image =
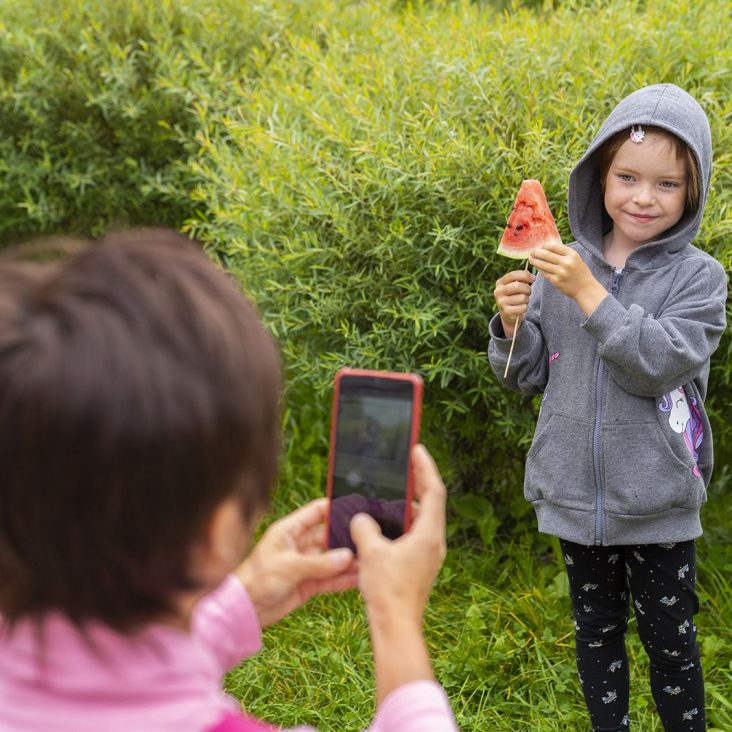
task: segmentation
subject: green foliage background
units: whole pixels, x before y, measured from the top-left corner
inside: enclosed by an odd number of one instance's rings
[[[382,2],[193,0],[5,0],[0,11],[0,240],[6,244],[47,232],[98,234],[110,226],[165,223],[187,231],[237,277],[281,342],[289,380],[284,417],[288,435],[277,507],[282,511],[322,492],[331,378],[339,365],[419,371],[426,380],[423,440],[437,457],[453,492],[450,532],[461,552],[492,546],[497,530],[536,556],[550,547],[533,533],[533,516],[521,497],[522,461],[533,430],[536,403],[506,392],[491,374],[485,358],[494,280],[512,265],[493,254],[519,183],[528,176],[542,181],[564,238],[571,241],[566,215],[567,174],[615,102],[639,85],[675,82],[699,98],[710,119],[715,147],[715,175],[699,244],[732,270],[732,47],[729,42],[730,0],[576,1],[548,3]],[[491,655],[437,660],[449,689],[465,702],[459,711],[464,728],[519,729],[551,729],[548,714],[528,697],[513,710],[513,727],[492,718],[488,680],[497,676]],[[732,459],[732,427],[729,420],[732,342],[728,334],[714,358],[709,399],[719,466]],[[479,645],[487,628],[483,609],[493,591],[482,568],[462,557],[454,592],[477,599],[469,624],[448,633],[448,642]],[[367,699],[342,712],[360,723],[369,715]],[[514,617],[495,642],[501,644],[525,625]],[[721,496],[729,475],[719,469],[713,494]],[[552,564],[537,571],[552,589]],[[339,654],[339,676],[346,681],[350,672]],[[732,730],[729,704],[718,712]],[[283,710],[280,721],[293,723],[292,711]],[[565,637],[549,624],[549,635]]]
[[[565,200],[567,175],[614,102],[634,88],[651,82],[674,81],[699,97],[712,122],[716,151],[716,178],[699,244],[730,265],[730,86],[727,2],[569,3],[504,10],[476,3],[269,2],[56,2],[9,0],[0,15],[0,239],[10,241],[43,232],[99,233],[109,226],[151,222],[178,226],[196,237],[240,279],[281,341],[288,371],[291,428],[326,418],[332,373],[341,365],[419,371],[427,381],[424,437],[459,490],[491,499],[480,510],[495,511],[494,523],[520,520],[525,506],[514,498],[521,476],[523,451],[531,437],[535,404],[506,392],[488,370],[485,355],[494,280],[510,265],[493,254],[518,184],[525,176],[541,179],[565,239],[569,240]],[[723,416],[732,352],[727,338],[715,362],[711,400],[720,456],[730,456],[732,434]],[[312,494],[316,476],[299,470],[300,493]],[[320,412],[303,415],[302,404],[314,400]],[[324,455],[323,439],[312,448]]]

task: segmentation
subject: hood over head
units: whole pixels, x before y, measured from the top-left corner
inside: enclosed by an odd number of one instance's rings
[[[575,239],[591,251],[602,256],[602,237],[613,225],[605,209],[601,187],[598,149],[608,140],[618,133],[637,125],[660,128],[672,133],[688,145],[696,159],[699,171],[701,193],[697,210],[683,213],[679,222],[664,233],[661,238],[640,247],[629,258],[638,263],[656,255],[660,246],[670,253],[675,252],[693,239],[699,228],[710,184],[712,156],[711,133],[706,115],[696,100],[682,89],[672,84],[657,84],[635,91],[623,99],[612,111],[570,175],[568,205],[570,226]]]

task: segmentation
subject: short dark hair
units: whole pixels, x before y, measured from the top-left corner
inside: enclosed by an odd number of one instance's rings
[[[692,213],[697,210],[701,196],[701,180],[698,163],[691,149],[684,141],[664,128],[649,126],[643,126],[644,131],[661,135],[667,139],[672,146],[677,158],[685,160],[687,168],[687,194],[685,210]],[[607,178],[612,162],[621,146],[629,139],[630,129],[626,129],[614,135],[602,144],[597,153],[599,161],[599,169],[601,185],[604,193]]]
[[[280,359],[275,343],[231,277],[212,263],[195,242],[168,229],[141,229],[110,234],[61,264],[0,262],[0,612],[8,623],[57,609],[77,623],[93,618],[126,632],[171,610],[174,593],[197,587],[188,573],[190,549],[223,499],[238,496],[245,519],[266,508],[276,475],[279,450]]]

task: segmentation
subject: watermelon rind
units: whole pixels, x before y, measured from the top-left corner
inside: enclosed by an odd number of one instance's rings
[[[501,255],[508,258],[518,260],[523,260],[529,258],[532,254],[534,250],[533,249],[519,251],[515,249],[508,249],[499,244],[499,248],[497,250],[497,254]]]
[[[507,248],[503,246],[502,242],[497,249],[497,254],[501,255],[505,257],[517,260],[523,260],[529,258],[533,254],[534,250],[540,248],[548,243],[562,243],[561,237],[551,237],[544,240],[530,249],[519,250],[515,247]]]

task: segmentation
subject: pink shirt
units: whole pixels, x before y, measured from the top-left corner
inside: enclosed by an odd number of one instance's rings
[[[124,636],[100,624],[89,624],[86,638],[61,615],[53,614],[44,621],[41,646],[35,628],[28,622],[19,623],[10,635],[0,622],[0,732],[128,732],[135,731],[156,732],[203,732],[215,726],[224,716],[240,709],[239,704],[221,691],[221,678],[226,671],[261,648],[261,632],[252,603],[240,582],[232,576],[200,603],[195,612],[190,634],[164,625],[151,625],[135,637]],[[440,732],[457,729],[443,688],[433,682],[413,682],[396,689],[384,701],[371,728],[372,732]]]

